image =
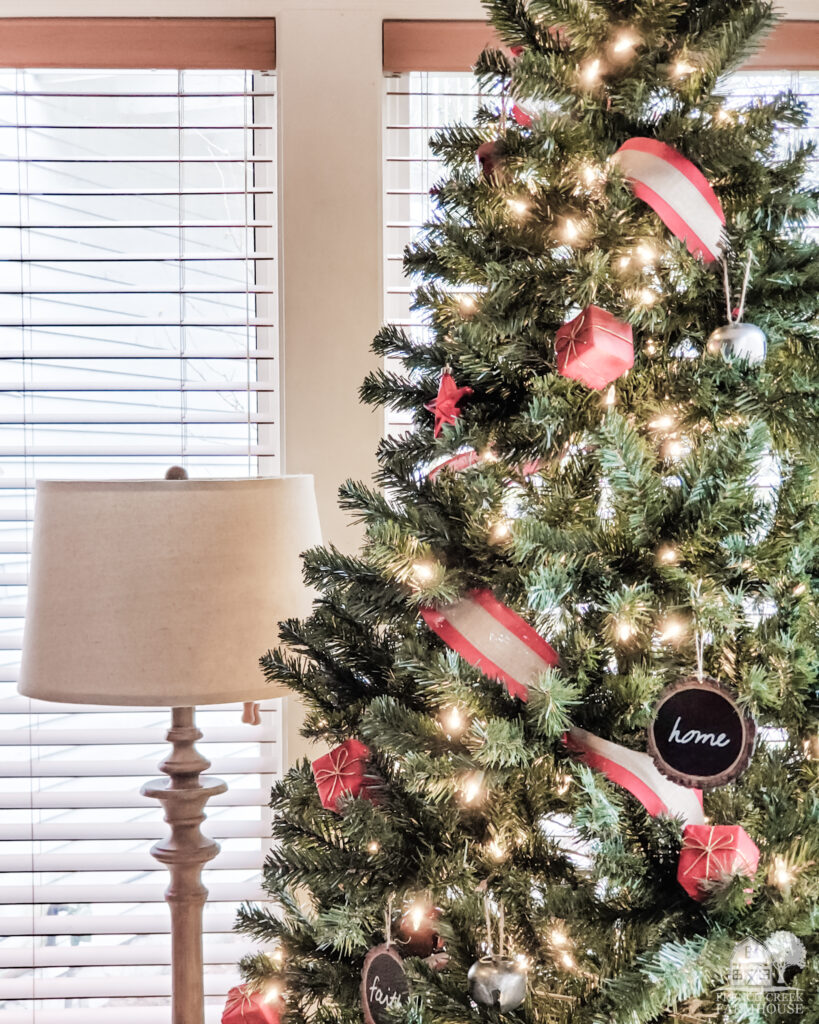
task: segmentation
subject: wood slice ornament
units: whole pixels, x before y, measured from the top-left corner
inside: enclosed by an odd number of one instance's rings
[[[757,727],[753,719],[738,703],[734,694],[712,677],[689,676],[667,687],[661,694],[648,730],[648,749],[658,769],[670,780],[685,787],[711,789],[726,785],[739,777],[748,767],[753,751]]]
[[[390,1024],[390,1010],[406,1003],[409,997],[409,986],[400,954],[393,943],[387,942],[374,947],[366,955],[362,971],[361,996],[363,1014],[366,1024]]]

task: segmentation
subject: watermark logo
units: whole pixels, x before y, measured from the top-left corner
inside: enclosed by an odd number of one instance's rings
[[[730,960],[728,983],[722,990],[723,997],[735,996],[763,1007],[765,1013],[775,1015],[789,1015],[804,1012],[803,993],[791,983],[806,965],[806,947],[798,937],[787,931],[776,931],[763,942],[751,937],[745,938],[736,944]]]

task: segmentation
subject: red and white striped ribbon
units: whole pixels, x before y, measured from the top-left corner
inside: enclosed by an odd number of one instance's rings
[[[704,824],[704,815],[701,791],[681,786],[668,780],[661,774],[648,754],[636,751],[604,739],[578,727],[571,727],[564,736],[564,741],[571,751],[578,754],[581,760],[604,775],[611,781],[621,786],[637,798],[652,816],[664,815],[682,818],[684,824]]]
[[[438,608],[426,607],[420,610],[425,622],[450,648],[489,677],[504,683],[510,695],[525,702],[528,698],[528,686],[545,670],[558,665],[558,656],[551,646],[517,614],[495,598],[489,590],[473,590],[458,602]]]
[[[722,250],[725,216],[719,201],[707,179],[697,167],[671,146],[652,138],[636,137],[626,141],[612,157],[630,181],[635,195],[647,203],[658,215],[675,236],[684,241],[689,251],[709,263],[718,258]]]

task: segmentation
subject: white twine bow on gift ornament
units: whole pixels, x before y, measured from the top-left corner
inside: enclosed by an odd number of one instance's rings
[[[345,788],[343,784],[352,762],[359,759],[351,758],[347,747],[342,747],[336,752],[330,752],[329,757],[333,768],[321,768],[316,771],[315,778],[317,784],[321,785],[328,781],[333,779],[327,799],[335,799]]]
[[[247,990],[247,985],[242,985],[230,990],[228,995],[224,1013],[231,1013],[238,1009],[242,1017],[245,1017],[247,1008],[255,1006]]]
[[[573,358],[576,354],[576,345],[579,333],[585,325],[586,316],[587,310],[584,309],[571,323],[568,333],[560,338],[556,345],[556,353],[562,353],[566,348],[568,357]]]
[[[692,874],[698,867],[705,858],[705,868],[702,874],[703,878],[709,878],[711,869],[711,857],[731,848],[734,841],[732,834],[724,833],[715,839],[714,834],[718,826],[710,826],[709,835],[706,841],[689,835],[685,837],[684,850],[692,849],[698,851],[698,855],[683,873],[687,875]],[[738,867],[743,866],[750,871],[751,866],[747,859],[739,849],[734,851],[735,857],[728,871],[735,873]],[[742,861],[743,865],[737,865],[737,857]]]

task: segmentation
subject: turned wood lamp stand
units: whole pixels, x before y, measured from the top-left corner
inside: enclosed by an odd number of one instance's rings
[[[194,723],[195,706],[263,700],[287,693],[264,682],[257,660],[275,639],[275,624],[285,618],[309,615],[311,599],[302,582],[300,553],[321,542],[312,476],[245,479],[188,480],[185,471],[174,467],[163,480],[115,481],[40,481],[37,485],[31,568],[18,691],[32,699],[65,703],[171,708],[170,753],[160,767],[167,777],[145,783],[140,792],[161,802],[170,834],[153,846],[151,853],[171,874],[166,896],[171,916],[172,1024],[204,1024],[202,919],[207,895],[201,871],[219,852],[219,845],[200,832],[207,800],[228,790],[223,780],[200,776],[211,764],[194,747],[202,735]],[[222,1002],[228,992],[213,992]]]
[[[210,767],[210,762],[196,750],[195,743],[204,735],[194,724],[194,707],[174,707],[172,711],[172,725],[166,737],[174,749],[159,767],[170,778],[153,780],[141,786],[141,794],[162,801],[170,834],[152,847],[151,854],[169,869],[170,883],[165,894],[171,913],[172,1011],[173,1024],[201,1024],[204,1019],[203,912],[208,893],[201,879],[203,866],[219,853],[219,844],[203,835],[199,827],[205,819],[204,807],[211,797],[227,791],[227,784],[218,778],[207,777],[202,785],[199,776]]]

